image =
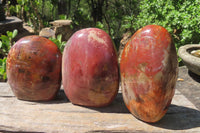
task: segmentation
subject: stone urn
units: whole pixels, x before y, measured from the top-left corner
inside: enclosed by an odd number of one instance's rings
[[[0,0],[0,21],[2,21],[6,19],[5,14],[4,5],[2,4],[2,0]]]
[[[186,44],[188,45],[181,46],[178,51],[178,54],[180,58],[182,58],[183,63],[185,64],[190,71],[198,75],[200,75],[200,44]]]

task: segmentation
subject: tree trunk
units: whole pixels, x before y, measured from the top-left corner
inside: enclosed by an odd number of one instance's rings
[[[69,17],[71,10],[71,0],[68,0],[68,6],[67,13],[67,17]]]
[[[92,10],[91,14],[93,18],[93,20],[95,24],[95,26],[98,21],[101,22],[102,22],[103,16],[103,11],[104,1],[106,0],[91,0],[91,4],[90,2],[87,3],[90,3],[91,8],[92,6]]]
[[[5,13],[3,4],[0,4],[0,21],[1,21],[5,20],[6,16],[5,18]]]
[[[64,0],[58,0],[58,15],[65,14],[66,14],[67,9],[66,6],[66,1]]]

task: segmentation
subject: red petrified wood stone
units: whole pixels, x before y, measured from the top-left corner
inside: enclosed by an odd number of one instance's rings
[[[62,56],[60,51],[55,44],[51,41],[45,38],[39,36],[33,35],[35,36],[28,36],[21,39],[15,43],[9,52],[7,60],[7,72],[8,82],[14,93],[18,99],[34,101],[44,101],[53,99],[56,94],[60,88],[61,82],[61,60]]]
[[[117,58],[117,54],[111,39],[107,33],[102,30],[95,28],[87,28],[76,32],[68,41],[65,47],[63,55],[62,66],[62,75],[64,91],[69,99],[73,104],[84,105],[82,106],[100,107],[108,105],[113,101],[118,91],[119,81],[118,65]]]
[[[146,122],[155,122],[161,119],[165,114],[169,106],[174,95],[175,89],[175,85],[177,77],[178,66],[177,57],[176,51],[170,35],[166,29],[160,26],[154,25],[148,25],[137,31],[126,45],[123,51],[120,64],[122,87],[123,98],[127,107],[132,114],[138,118]]]

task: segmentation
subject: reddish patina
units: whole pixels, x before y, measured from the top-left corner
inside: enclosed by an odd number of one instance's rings
[[[161,119],[165,114],[170,104],[174,94],[175,90],[175,85],[177,77],[177,71],[178,66],[177,57],[176,51],[170,35],[166,29],[160,26],[156,25],[149,25],[140,29],[134,34],[126,45],[123,51],[120,64],[122,90],[124,102],[131,113],[138,118],[146,122],[155,122]]]
[[[51,41],[45,38],[38,36],[34,35],[32,36],[28,36],[21,39],[14,44],[9,52],[7,60],[7,72],[8,82],[12,90],[18,99],[24,100],[37,101],[44,101],[53,99],[56,94],[60,88],[61,82],[61,67],[62,55],[60,51],[55,44]]]
[[[63,55],[62,66],[62,75],[64,91],[69,99],[73,104],[84,105],[82,106],[100,107],[108,105],[112,102],[116,95],[118,91],[119,80],[119,76],[117,58],[116,50],[110,37],[105,31],[95,28],[87,28],[78,31],[69,39],[65,47]]]

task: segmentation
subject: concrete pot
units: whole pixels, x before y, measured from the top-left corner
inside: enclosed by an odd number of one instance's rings
[[[183,63],[186,65],[189,70],[198,75],[200,75],[200,57],[197,57],[191,54],[191,52],[193,52],[195,50],[200,50],[200,44],[186,44],[188,45],[181,46],[178,51],[178,54],[180,58],[182,58]]]

